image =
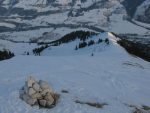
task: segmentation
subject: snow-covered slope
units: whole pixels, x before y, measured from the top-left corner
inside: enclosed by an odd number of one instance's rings
[[[52,113],[133,113],[134,106],[141,109],[142,105],[150,106],[150,90],[148,86],[150,86],[150,64],[142,59],[134,57],[129,54],[121,47],[116,43],[116,37],[109,33],[104,33],[92,38],[95,40],[100,37],[103,39],[109,38],[111,44],[107,45],[103,44],[98,46],[94,45],[93,46],[84,48],[77,51],[73,50],[69,50],[73,44],[68,42],[68,48],[64,45],[55,48],[48,51],[49,48],[43,52],[43,56],[17,56],[12,59],[0,62],[0,106],[0,113]],[[37,107],[31,107],[24,102],[19,98],[19,89],[23,84],[28,75],[32,75],[38,79],[46,80],[53,87],[56,92],[60,94],[60,99],[57,106],[52,109],[40,109]],[[83,104],[75,103],[76,100],[87,102],[106,103],[107,105],[100,109],[89,106]],[[62,93],[61,90],[66,90],[70,93],[66,94]],[[91,52],[95,52],[93,56],[91,56]],[[68,54],[63,53],[64,51],[68,51]],[[74,55],[75,52],[79,52],[79,54]],[[56,54],[60,52],[61,55]],[[54,52],[55,54],[50,54]],[[73,51],[73,53],[70,52]]]

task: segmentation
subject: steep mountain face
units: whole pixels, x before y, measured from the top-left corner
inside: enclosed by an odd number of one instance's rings
[[[136,12],[135,13],[134,18],[139,21],[147,23],[150,23],[150,1],[148,0],[147,0],[144,2],[138,7]]]

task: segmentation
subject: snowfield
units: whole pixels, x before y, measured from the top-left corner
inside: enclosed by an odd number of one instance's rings
[[[74,47],[72,42],[66,46],[65,44],[59,47],[54,48],[56,53],[54,54],[50,54],[54,52],[53,48],[49,48],[42,53],[42,56],[28,56],[18,55],[11,59],[0,62],[0,91],[0,113],[133,113],[134,108],[128,106],[132,106],[131,105],[139,107],[143,105],[150,106],[150,88],[147,86],[150,86],[150,63],[143,60],[139,58],[132,56],[125,51],[122,47],[115,43],[115,37],[110,34],[105,33],[100,35],[103,38],[108,38],[113,41],[109,45],[93,46],[76,51],[68,48]],[[24,83],[26,79],[29,75],[31,75],[38,79],[46,80],[60,96],[60,99],[56,107],[52,109],[40,109],[37,107],[32,107],[28,105],[19,98],[19,90]],[[76,99],[85,102],[93,102],[104,103],[108,104],[103,107],[102,109],[96,108],[86,105],[75,103]],[[60,91],[65,90],[69,91],[69,93],[65,94]],[[64,51],[68,51],[68,54],[63,54]],[[94,56],[91,56],[91,53],[94,53]]]

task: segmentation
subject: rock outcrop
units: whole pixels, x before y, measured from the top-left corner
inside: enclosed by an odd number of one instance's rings
[[[31,76],[30,76],[25,83],[25,85],[21,88],[19,94],[20,92],[20,98],[26,102],[28,104],[32,106],[37,105],[41,106],[39,107],[51,108],[55,106],[59,97],[59,95],[54,93],[52,89],[47,82],[42,80],[38,81],[36,81],[36,79]]]

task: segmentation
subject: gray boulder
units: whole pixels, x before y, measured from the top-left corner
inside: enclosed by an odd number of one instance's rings
[[[48,93],[49,93],[53,92],[49,89],[46,89],[42,90],[41,94],[44,96]]]
[[[33,99],[31,98],[27,100],[27,103],[32,106],[36,104],[37,103],[37,99]]]
[[[39,100],[39,105],[43,107],[46,107],[46,100],[42,99],[44,100]]]
[[[52,89],[46,81],[41,80],[40,79],[39,84],[42,90],[49,89],[51,92],[52,90]]]
[[[33,89],[38,92],[41,91],[40,85],[36,82],[33,84]]]
[[[47,101],[46,105],[47,103],[47,107],[49,107],[53,105],[54,101],[54,99],[50,93],[48,93],[47,95],[46,93],[45,100]]]
[[[36,93],[32,95],[31,94],[31,98],[36,99],[42,99],[42,95],[40,93]]]
[[[27,80],[27,85],[28,87],[32,87],[32,85],[36,82],[35,78],[34,78],[31,76],[29,76]]]
[[[37,92],[35,91],[32,87],[28,89],[28,95],[31,96]]]

